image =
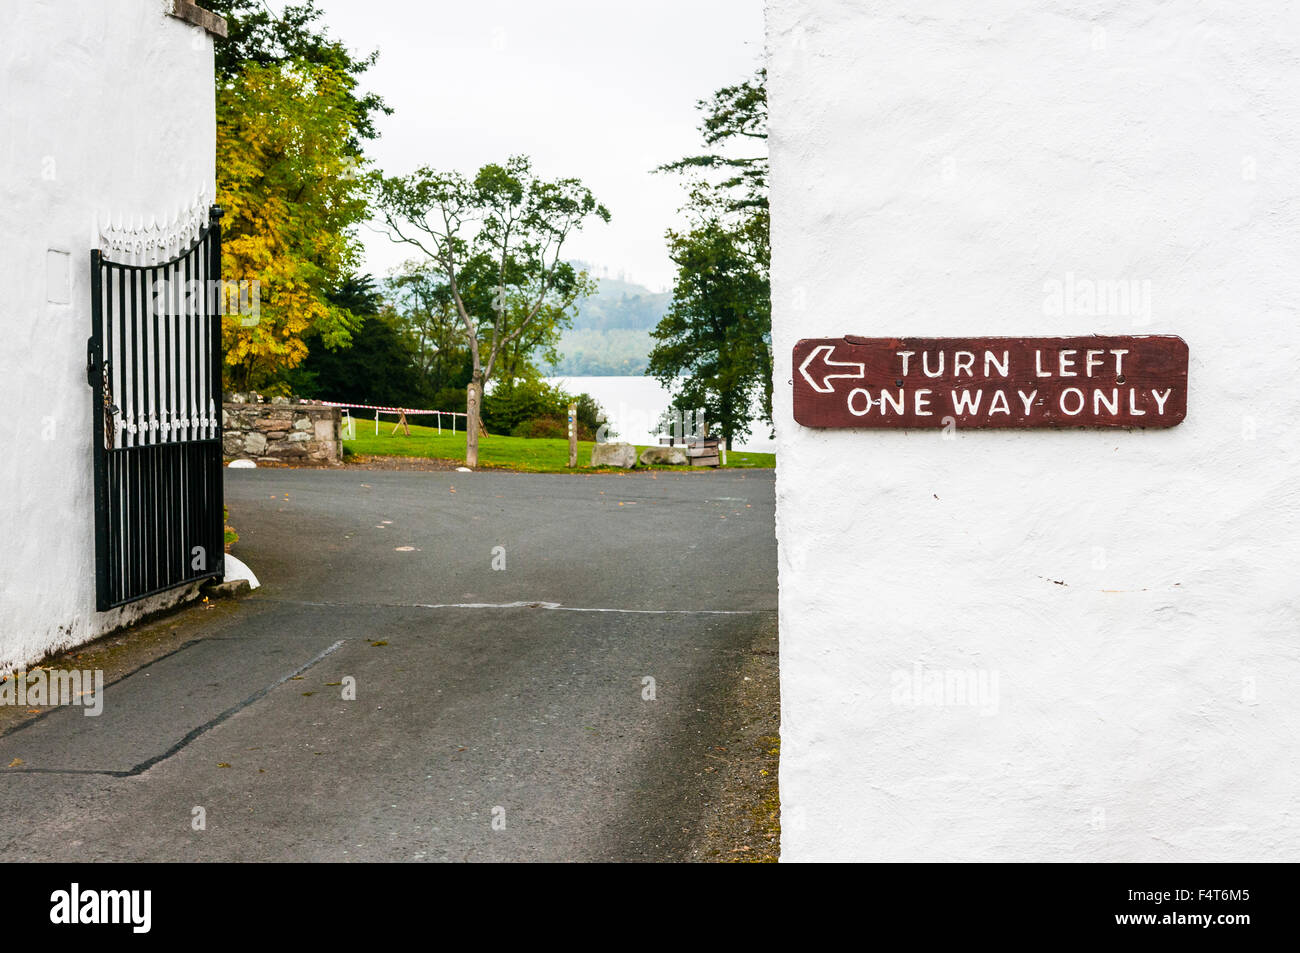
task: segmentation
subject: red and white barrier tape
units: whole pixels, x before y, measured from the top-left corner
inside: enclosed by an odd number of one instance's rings
[[[318,405],[336,407],[343,409],[364,409],[384,412],[420,415],[438,415],[467,416],[466,413],[435,410],[424,410],[396,407],[373,405],[369,405],[324,401],[317,401]]]

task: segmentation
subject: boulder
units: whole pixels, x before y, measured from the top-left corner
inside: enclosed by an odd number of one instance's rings
[[[632,468],[637,463],[637,452],[633,445],[626,443],[597,443],[592,447],[591,466],[609,466],[625,468]]]
[[[686,465],[688,461],[684,451],[680,448],[662,446],[660,447],[650,447],[640,453],[639,462],[643,465]]]

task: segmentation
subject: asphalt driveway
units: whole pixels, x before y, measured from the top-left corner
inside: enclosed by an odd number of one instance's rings
[[[9,860],[667,860],[685,857],[713,791],[705,754],[724,720],[747,656],[775,649],[776,572],[772,471],[598,475],[264,469],[227,472],[227,502],[241,538],[234,552],[255,570],[264,586],[232,607],[187,610],[165,622],[177,646],[108,686],[103,715],[87,719],[79,708],[54,710],[0,735],[0,845]]]

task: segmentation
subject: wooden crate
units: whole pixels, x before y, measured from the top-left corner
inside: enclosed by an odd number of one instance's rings
[[[687,445],[686,454],[692,466],[720,466],[719,438],[701,438]]]

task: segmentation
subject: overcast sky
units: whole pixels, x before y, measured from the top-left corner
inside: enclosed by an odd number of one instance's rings
[[[669,288],[674,270],[664,251],[663,233],[675,220],[684,195],[678,177],[649,173],[655,165],[699,150],[697,101],[721,86],[745,79],[761,64],[762,0],[471,0],[318,0],[330,31],[358,51],[380,50],[378,65],[365,75],[365,88],[381,93],[396,112],[380,121],[381,138],[366,148],[386,174],[405,174],[422,165],[471,173],[483,164],[521,153],[533,156],[536,172],[546,177],[577,176],[613,213],[610,225],[593,224],[578,235],[566,253],[661,291]],[[368,270],[381,277],[408,256],[408,248],[363,229]]]

